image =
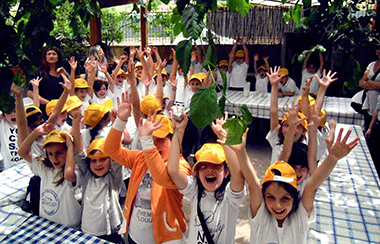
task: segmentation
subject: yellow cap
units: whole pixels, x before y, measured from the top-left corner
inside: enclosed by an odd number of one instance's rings
[[[195,157],[197,161],[194,165],[192,169],[194,173],[197,171],[197,165],[202,162],[207,162],[215,164],[222,164],[223,162],[227,163],[225,153],[223,148],[220,144],[216,143],[206,143],[196,152]]]
[[[312,96],[308,95],[309,103],[310,105],[314,105],[316,103],[315,99]],[[321,121],[319,125],[320,126],[324,128],[326,120],[327,120],[327,116],[325,117],[324,117]],[[297,103],[299,103],[299,105],[302,109],[302,95],[297,99]],[[319,115],[320,116],[322,116],[327,113],[326,112],[322,107],[320,112]]]
[[[259,72],[260,70],[261,69],[262,69],[266,71],[268,71],[267,65],[261,65],[258,69]]]
[[[194,80],[198,80],[201,84],[202,83],[204,78],[202,74],[203,73],[196,73],[198,74],[194,74],[190,76],[189,81],[190,83],[190,81],[196,79]]]
[[[245,53],[244,50],[238,50],[235,55],[236,58],[244,58],[245,57]]]
[[[100,138],[93,140],[89,146],[87,150],[87,157],[93,159],[97,159],[102,158],[109,157],[105,152],[104,148],[105,140],[107,139],[103,138]],[[101,152],[101,154],[93,155],[89,154],[94,150],[97,150]]]
[[[71,135],[66,131],[58,130],[53,130],[47,135],[44,141],[44,143],[42,147],[43,148],[49,143],[66,143],[66,137],[61,136],[61,133],[65,133],[69,135],[69,139],[70,138],[72,142],[73,140],[73,139]]]
[[[161,72],[161,76],[162,75],[168,76],[168,74],[165,68],[163,68]],[[155,71],[154,70],[154,74],[153,78],[155,78],[157,76],[157,72]]]
[[[74,88],[88,88],[90,87],[85,79],[81,78],[77,78],[76,80],[75,78],[75,84]]]
[[[117,74],[117,76],[122,75],[125,79],[127,77],[126,73],[121,69],[120,68]],[[112,72],[112,77],[114,73],[115,72]]]
[[[141,62],[139,61],[135,64],[135,68],[139,67],[143,67]]]
[[[228,61],[226,60],[221,60],[219,64],[219,67],[224,66],[228,66]]]
[[[285,68],[281,68],[278,73],[279,76],[284,75],[290,76],[289,75],[289,71]]]
[[[156,115],[156,121],[162,117],[164,119],[159,123],[164,125],[160,128],[154,131],[153,131],[152,135],[159,138],[164,138],[169,134],[173,134],[173,125],[170,119],[163,115]]]
[[[150,114],[149,113],[149,108],[151,112],[152,115],[156,109],[159,111],[161,110],[161,105],[159,101],[153,95],[149,94],[150,95],[145,96],[143,100],[140,103],[140,108],[142,112],[146,115]]]
[[[307,130],[307,120],[304,120],[299,124],[303,125],[301,126]],[[298,117],[302,119],[303,117],[304,119],[305,115],[303,113],[299,112],[298,113]],[[281,123],[282,125],[286,120],[287,122],[287,118],[286,115],[284,115],[282,120]]]
[[[292,186],[296,189],[297,189],[297,176],[292,166],[291,166],[287,163],[283,161],[277,161],[277,162],[270,166],[268,168],[265,173],[262,184],[272,181],[278,181],[290,184]],[[280,172],[280,175],[276,175],[275,172],[276,170]]]
[[[66,102],[67,110],[69,112],[76,108],[80,107],[82,104],[81,100],[75,95],[73,95],[68,98]]]
[[[51,113],[53,112],[54,108],[56,105],[58,101],[58,99],[54,99],[47,103],[45,110],[47,115],[50,116]],[[66,111],[68,107],[66,104],[65,104],[61,111],[61,113]]]
[[[84,113],[84,121],[85,125],[87,125],[93,128],[97,125],[107,112],[108,113],[113,107],[113,102],[109,99],[107,100],[101,104],[93,103],[89,106],[86,109]]]
[[[42,111],[37,107],[33,105],[31,106],[29,106],[25,107],[26,118],[27,117],[28,117],[32,115],[37,113],[41,113],[42,115]],[[30,110],[28,113],[27,110]],[[29,109],[33,108],[32,109],[32,110]]]

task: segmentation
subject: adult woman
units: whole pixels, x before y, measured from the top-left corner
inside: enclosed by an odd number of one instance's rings
[[[95,45],[89,49],[88,58],[86,59],[86,63],[89,61],[90,57],[95,57],[95,59],[97,62],[97,66],[96,75],[97,79],[99,79],[106,80],[106,76],[101,70],[101,66],[107,64],[107,59],[103,50],[100,45]]]
[[[365,118],[365,130],[367,130],[372,118],[374,112],[376,108],[377,100],[378,95],[380,95],[380,74],[379,76],[380,70],[380,44],[376,44],[376,55],[378,56],[378,60],[370,63],[365,71],[363,76],[359,82],[359,86],[363,88],[368,90],[366,97],[363,104],[363,109],[368,111],[364,114]]]
[[[63,89],[60,83],[64,84],[64,80],[61,76],[62,73],[69,77],[69,75],[63,67],[63,59],[62,55],[60,51],[57,47],[48,47],[43,49],[42,56],[42,65],[38,69],[36,73],[37,76],[42,78],[39,84],[39,92],[40,108],[46,118],[45,106],[50,100],[57,99],[62,95]],[[70,65],[73,71],[70,76],[70,80],[74,81],[75,77],[76,62],[73,58],[70,62]],[[28,90],[28,96],[33,99],[34,97],[33,87],[30,83]]]

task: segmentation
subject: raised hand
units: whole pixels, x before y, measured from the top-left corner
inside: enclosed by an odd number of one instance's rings
[[[177,86],[177,80],[175,76],[170,76],[170,78],[168,82],[171,86],[172,88],[176,88]]]
[[[272,69],[271,67],[270,69],[270,73],[267,73],[267,75],[269,79],[272,86],[274,85],[278,85],[281,79],[281,78],[285,76],[284,74],[280,76],[279,77],[278,73],[281,68],[280,66],[276,66]]]
[[[13,82],[11,86],[11,90],[15,95],[15,96],[20,98],[21,99],[23,95],[24,90],[23,88],[19,86],[14,83]]]
[[[302,122],[307,119],[306,117],[302,118],[300,118],[299,119],[298,114],[300,107],[298,103],[296,107],[294,104],[294,100],[292,103],[292,108],[291,106],[290,110],[288,104],[286,105],[288,113],[286,113],[282,110],[280,111],[284,114],[283,115],[287,117],[287,122],[288,120],[289,125],[298,125]]]
[[[68,147],[73,146],[73,142],[72,137],[68,134],[70,133],[61,132],[60,135],[61,137],[65,138],[67,148]]]
[[[338,79],[333,77],[337,74],[337,72],[333,72],[335,73],[331,74],[331,70],[329,71],[328,72],[326,76],[326,70],[323,70],[323,75],[321,79],[318,75],[315,75],[316,79],[317,78],[320,85],[321,86],[327,89],[331,83]]]
[[[259,61],[259,54],[256,53],[254,56],[254,60],[255,62]]]
[[[107,72],[108,74],[108,68],[107,70],[108,66],[107,64],[100,64],[101,71],[106,74]]]
[[[306,80],[304,86],[302,88],[302,95],[307,95],[309,94],[310,86],[311,82],[313,78],[313,76],[310,77],[310,78]]]
[[[112,59],[112,60],[117,66],[119,64],[120,60],[117,56],[114,56]]]
[[[42,76],[41,78],[37,76],[38,77],[31,80],[30,79],[30,83],[31,83],[33,87],[39,87],[39,84],[42,79]]]
[[[68,78],[63,74],[61,74],[62,77],[64,81],[64,83],[60,82],[59,84],[63,87],[65,91],[69,92],[72,88],[72,84]]]
[[[61,75],[69,76],[66,70],[62,67],[61,67],[56,70],[57,74],[63,76]]]
[[[355,138],[352,142],[347,143],[347,141],[351,133],[350,129],[346,134],[342,140],[343,128],[340,129],[340,130],[337,138],[335,144],[333,144],[333,141],[328,138],[325,138],[325,139],[329,153],[330,156],[332,157],[336,160],[338,160],[344,157],[357,145],[360,139],[359,137]]]
[[[128,92],[123,92],[121,98],[121,102],[119,97],[117,97],[118,104],[118,108],[117,117],[124,122],[127,121],[130,116],[131,112],[131,94],[128,94]]]
[[[173,115],[173,107],[171,112],[170,110],[169,113],[171,120],[173,124],[173,127],[175,131],[180,131],[184,132],[186,128],[188,121],[188,117],[186,113],[182,113],[182,120],[180,121],[174,118]]]
[[[75,61],[75,56],[71,56],[73,57],[70,57],[69,63],[71,70],[76,70],[77,68],[77,61]]]
[[[223,144],[224,144],[227,138],[228,132],[224,129],[222,128],[223,124],[227,121],[228,117],[228,112],[225,112],[223,117],[215,120],[215,124],[213,121],[211,127],[215,134],[217,135],[218,139],[218,143]]]
[[[151,135],[152,135],[153,131],[154,131],[162,127],[164,125],[159,123],[162,121],[163,117],[162,117],[157,120],[156,121],[157,110],[155,110],[152,117],[151,112],[152,111],[149,111],[147,120],[146,121],[144,125],[143,122],[143,118],[140,118],[138,129],[140,138],[141,137]]]
[[[266,56],[262,58],[264,59],[263,60],[266,62],[268,61],[269,57],[270,56]]]
[[[53,130],[55,125],[52,123],[47,122],[45,123],[44,123],[40,125],[34,130],[37,134],[38,136],[42,136],[46,135]]]
[[[308,128],[317,130],[322,120],[326,117],[327,117],[327,114],[325,112],[324,114],[320,116],[319,113],[319,112],[314,105],[310,105],[310,111],[312,111],[311,119],[312,120],[308,122]]]

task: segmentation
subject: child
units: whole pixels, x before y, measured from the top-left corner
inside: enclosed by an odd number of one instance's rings
[[[235,231],[238,214],[238,209],[245,197],[244,182],[243,178],[236,160],[230,160],[231,152],[229,148],[216,143],[206,143],[202,147],[195,155],[197,161],[192,168],[193,176],[188,176],[180,170],[179,163],[185,159],[180,156],[180,148],[186,125],[188,120],[187,115],[183,113],[183,120],[174,122],[175,129],[170,150],[168,162],[168,172],[171,178],[177,187],[191,202],[191,210],[188,243],[234,243]],[[214,125],[215,133],[217,133],[220,140],[225,140],[226,136]]]
[[[285,76],[284,74],[280,76],[278,74],[280,67],[274,67],[274,70],[270,69],[271,73],[268,77],[270,82],[272,86],[271,91],[271,95],[270,130],[266,137],[272,148],[271,165],[278,160],[283,148],[284,137],[285,137],[288,126],[287,118],[285,115],[280,125],[279,123],[278,112],[278,85],[281,79]],[[296,141],[305,143],[305,137],[307,130],[307,121],[303,120],[300,126],[297,126],[296,132],[293,141],[296,142]],[[301,119],[305,117],[302,113],[297,113]]]
[[[123,165],[132,170],[126,201],[124,208],[124,216],[127,221],[128,237],[128,243],[185,243],[184,233],[186,229],[186,224],[185,215],[182,209],[182,195],[177,189],[175,185],[170,178],[167,172],[166,162],[169,156],[169,151],[173,130],[172,122],[164,116],[156,116],[155,112],[153,117],[149,115],[144,125],[141,118],[138,128],[143,151],[126,149],[121,146],[120,139],[127,120],[131,112],[131,102],[126,96],[120,103],[118,111],[118,116],[106,140],[104,149],[106,154],[118,163]],[[190,168],[186,161],[181,161],[181,169],[187,176],[190,172]]]
[[[302,70],[301,87],[303,87],[308,79],[313,76],[317,76],[320,77],[322,73],[324,62],[323,57],[321,52],[318,52],[319,56],[320,66],[318,67],[313,63],[308,63],[309,60],[313,52],[309,52],[305,59],[303,63]],[[315,94],[318,92],[319,84],[314,78],[311,83],[309,92]]]
[[[289,71],[285,68],[281,68],[278,73],[279,76],[283,76],[282,77],[279,84],[278,85],[279,92],[278,93],[278,97],[290,96],[297,95],[299,94],[299,90],[295,82],[292,78],[289,77]]]
[[[259,55],[257,54],[255,54],[254,59],[254,66],[256,82],[255,86],[255,90],[261,92],[268,92],[268,84],[269,80],[266,74],[270,66],[269,66],[268,62],[269,56],[263,57],[263,59],[265,63],[265,65],[261,65],[258,69],[257,66],[257,62],[259,59]]]
[[[123,182],[122,179],[122,166],[112,161],[110,157],[104,152],[104,146],[105,138],[100,138],[93,140],[87,150],[87,158],[83,151],[83,145],[79,130],[80,126],[81,115],[80,110],[76,110],[73,114],[73,130],[75,151],[80,152],[76,157],[76,161],[83,174],[83,181],[82,190],[83,194],[82,203],[82,213],[81,230],[88,234],[96,236],[114,243],[125,243],[118,233],[123,221],[122,209],[119,203],[119,195],[121,191]]]
[[[313,204],[317,189],[329,175],[335,166],[338,160],[346,156],[358,143],[359,137],[348,143],[347,142],[350,132],[349,130],[342,140],[343,129],[341,129],[334,145],[329,139],[325,139],[328,145],[329,154],[323,162],[310,177],[306,184],[302,197],[300,199],[297,190],[297,178],[296,173],[290,165],[282,161],[278,161],[267,169],[261,187],[254,168],[248,157],[245,147],[246,140],[243,136],[243,143],[238,146],[232,147],[240,164],[241,170],[249,186],[251,218],[250,222],[251,228],[251,238],[250,243],[254,244],[269,243],[297,243],[302,244],[307,243],[307,237],[309,230],[309,223],[315,220],[315,212]]]
[[[82,104],[82,117],[84,114],[84,112],[86,108],[90,105],[89,100],[90,102],[91,98],[88,94],[88,90],[90,87],[85,79],[81,78],[77,78],[79,79],[75,79],[74,94],[81,100]]]
[[[223,90],[224,85],[221,73],[221,71],[224,71],[226,75],[227,83],[227,87],[228,85],[229,78],[228,67],[228,61],[226,60],[222,60],[219,62],[218,69],[216,71],[216,83],[217,87],[216,91],[219,92]]]
[[[78,230],[81,218],[81,209],[80,205],[76,199],[74,194],[75,190],[81,183],[81,173],[75,168],[74,151],[73,141],[71,135],[64,131],[52,130],[54,125],[49,123],[45,123],[33,130],[20,146],[19,151],[20,156],[25,159],[34,174],[41,177],[40,210],[39,212],[40,216],[49,220]],[[47,134],[43,147],[46,151],[47,157],[42,159],[42,155],[31,154],[31,145],[37,138]]]
[[[230,74],[229,85],[229,89],[232,90],[238,90],[242,91],[243,89],[243,85],[245,84],[248,70],[249,66],[249,54],[248,50],[246,46],[242,41],[242,39],[238,36],[230,54],[229,55],[229,64],[228,71]],[[236,51],[237,49],[237,43],[241,43],[243,47],[243,50]]]

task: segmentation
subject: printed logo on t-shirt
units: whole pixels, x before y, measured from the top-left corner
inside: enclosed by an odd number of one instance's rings
[[[134,206],[137,210],[136,215],[138,221],[144,223],[152,223],[151,202],[151,195],[152,183],[153,179],[148,171],[143,177],[137,193],[136,196]]]
[[[57,193],[50,189],[46,189],[41,195],[41,203],[43,211],[49,216],[51,216],[55,214],[59,209],[60,205],[59,197],[58,197]]]
[[[22,158],[18,155],[17,136],[18,131],[17,128],[9,128],[10,132],[8,140],[9,141],[8,145],[8,149],[11,156],[11,162],[17,162],[22,160]]]
[[[215,212],[208,211],[204,211],[203,213],[204,215],[204,219],[208,227],[209,226],[215,226],[215,228],[211,229],[209,229],[210,233],[211,236],[215,243],[219,243],[219,239],[222,232],[225,227],[225,224],[221,223],[221,220],[218,221],[218,223],[212,224],[212,222],[215,222]],[[206,236],[203,230],[200,222],[198,217],[196,217],[196,221],[195,224],[198,228],[197,239],[197,243],[199,244],[204,243],[208,243],[206,237]]]

